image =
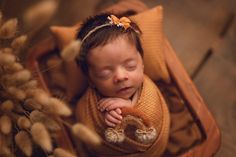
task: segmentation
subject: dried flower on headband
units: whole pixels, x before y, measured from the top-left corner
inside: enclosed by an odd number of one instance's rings
[[[119,27],[124,27],[125,30],[130,27],[131,20],[129,18],[125,17],[118,18],[114,15],[110,15],[112,16],[108,16],[108,19],[111,21],[109,22],[110,24],[117,25]]]

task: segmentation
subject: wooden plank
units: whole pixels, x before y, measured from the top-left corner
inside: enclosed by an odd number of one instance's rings
[[[222,156],[230,156],[236,152],[236,148],[234,147],[236,144],[236,136],[235,132],[236,128],[235,124],[236,122],[236,80],[236,64],[225,59],[218,54],[213,54],[212,56],[198,75],[194,80],[201,94],[206,101],[210,109],[213,113],[221,129],[222,133],[222,145],[220,150],[217,156],[221,157]]]
[[[223,39],[220,40],[213,45],[213,49],[214,53],[215,53],[220,56],[227,60],[229,62],[236,63],[236,48],[235,44],[236,38],[236,14],[235,12],[234,17],[233,22],[232,22]]]
[[[174,81],[181,92],[184,98],[188,103],[193,112],[195,113],[196,117],[195,117],[201,124],[204,130],[206,135],[206,139],[199,145],[193,148],[181,156],[184,157],[190,156],[192,157],[205,156],[207,157],[212,156],[216,153],[220,146],[220,132],[218,127],[212,115],[208,109],[202,98],[198,92],[195,86],[182,65],[179,61],[174,51],[166,39],[165,55],[168,69],[173,80]]]

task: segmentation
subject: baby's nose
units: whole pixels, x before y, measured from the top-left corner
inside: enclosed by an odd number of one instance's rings
[[[127,80],[128,80],[128,74],[126,70],[122,68],[118,68],[116,71],[114,78],[114,82],[117,83]]]

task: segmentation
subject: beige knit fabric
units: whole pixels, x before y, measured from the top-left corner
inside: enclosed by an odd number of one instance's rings
[[[142,87],[140,96],[139,97],[137,103],[134,108],[145,114],[151,122],[157,131],[157,139],[153,142],[155,143],[147,144],[140,143],[131,137],[127,137],[123,143],[119,144],[113,144],[106,141],[105,142],[104,133],[107,127],[104,122],[104,118],[103,114],[97,108],[97,104],[98,98],[95,91],[93,89],[89,88],[83,97],[79,101],[77,105],[76,112],[77,120],[85,124],[91,129],[96,132],[102,137],[103,141],[103,145],[100,147],[93,150],[97,154],[100,156],[109,156],[132,157],[156,157],[161,155],[165,149],[167,144],[169,133],[169,127],[170,121],[169,112],[167,108],[166,104],[163,98],[155,84],[147,77],[145,76],[144,82]]]

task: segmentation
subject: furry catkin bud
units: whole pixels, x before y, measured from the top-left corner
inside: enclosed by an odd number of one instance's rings
[[[12,73],[17,72],[23,70],[23,66],[19,63],[15,62],[14,63],[7,66],[5,68],[7,72]]]
[[[3,115],[2,117],[1,115],[0,122],[0,129],[2,133],[7,135],[8,134],[11,132],[12,128],[12,124],[11,120],[7,115]]]
[[[11,156],[12,154],[9,147],[8,147],[4,145],[5,146],[1,146],[0,149],[0,155],[4,156],[5,157]]]
[[[27,36],[25,35],[21,35],[23,36],[20,36],[16,38],[12,41],[11,46],[13,49],[18,50],[22,49],[24,47],[27,40]]]
[[[122,143],[125,139],[124,129],[123,129],[107,128],[105,132],[105,137],[108,142],[115,143]]]
[[[31,156],[32,154],[32,143],[30,138],[27,132],[23,131],[21,131],[17,133],[15,137],[15,140],[16,144],[22,151],[26,156]]]
[[[33,138],[33,139],[35,142],[36,143],[44,150],[48,152],[51,152],[52,150],[52,145],[50,136],[48,132],[43,124],[39,122],[35,123],[34,123],[31,128],[31,134]]]
[[[37,80],[31,80],[27,82],[20,87],[23,89],[29,89],[36,88],[38,84]]]
[[[17,27],[17,22],[18,22],[16,18],[12,19],[11,19],[7,21],[1,26],[0,31],[0,38],[5,39],[9,39],[15,36],[16,31]]]
[[[16,61],[16,57],[14,55],[7,53],[2,53],[0,50],[0,65],[8,65],[12,64]]]
[[[24,91],[13,86],[7,88],[7,92],[9,93],[17,99],[20,100],[24,100],[26,97],[26,93]]]
[[[11,79],[16,82],[24,82],[28,81],[31,77],[31,72],[28,70],[22,70],[17,72],[11,76]]]
[[[72,113],[70,109],[63,101],[56,98],[50,98],[50,100],[49,98],[50,102],[48,106],[45,106],[45,109],[50,112],[60,115],[65,116],[70,116]]]
[[[40,122],[44,124],[48,130],[54,132],[52,131],[57,131],[61,129],[60,125],[54,120],[50,117],[45,114],[44,113],[37,110],[35,110],[31,112],[30,115],[30,119],[33,123]]]
[[[101,143],[101,139],[98,134],[97,134],[85,126],[85,125],[78,123],[74,125],[73,124],[72,130],[73,134],[81,140],[86,143],[90,145],[100,145]]]
[[[77,156],[61,148],[56,148],[53,153],[54,156],[57,157],[75,157]]]
[[[17,125],[22,129],[29,129],[31,127],[31,123],[29,119],[27,118],[28,117],[22,116],[18,118],[17,121]]]
[[[41,110],[42,109],[42,105],[38,103],[34,100],[34,99],[30,98],[26,100],[25,101],[23,105],[29,110],[33,110],[36,109]]]
[[[7,100],[3,102],[0,107],[2,111],[8,112],[12,111],[12,110],[14,107],[14,105],[12,101],[11,100]]]
[[[0,156],[2,156],[0,157],[5,156],[3,157],[11,155],[11,152],[8,146],[7,145],[7,141],[6,136],[5,136],[2,134],[0,134]]]
[[[74,60],[79,53],[81,44],[81,41],[80,40],[77,40],[73,41],[67,46],[62,50],[61,54],[60,54],[63,59],[64,60],[68,62]]]
[[[28,9],[24,14],[24,21],[28,26],[33,28],[34,27],[41,26],[45,24],[49,21],[56,11],[58,4],[56,1],[50,0],[46,0],[48,1],[44,1],[40,2],[33,6]]]
[[[47,93],[42,90],[34,90],[32,94],[33,94],[33,97],[36,102],[42,105],[48,105],[50,101],[49,102],[50,97]]]
[[[12,48],[6,47],[7,48],[2,48],[2,52],[4,53],[13,54],[13,52]]]

